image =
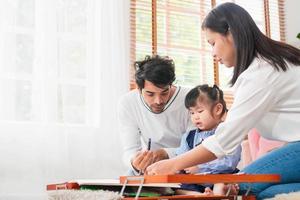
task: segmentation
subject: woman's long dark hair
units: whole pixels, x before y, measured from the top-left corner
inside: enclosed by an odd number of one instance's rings
[[[259,56],[261,57],[277,70],[286,71],[288,67],[287,62],[289,62],[295,65],[300,65],[300,50],[290,45],[270,39],[261,32],[247,11],[241,7],[233,3],[224,3],[211,10],[209,14],[206,17],[202,24],[202,30],[207,28],[215,32],[225,35],[230,31],[233,37],[236,54],[236,65],[234,68],[234,73],[230,83],[233,85],[241,73],[247,69],[255,57]]]

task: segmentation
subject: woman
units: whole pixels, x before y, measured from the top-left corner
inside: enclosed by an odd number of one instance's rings
[[[287,142],[282,148],[275,150],[246,167],[243,172],[251,174],[268,173],[281,174],[281,183],[253,184],[251,191],[259,199],[271,197],[278,193],[285,193],[293,191],[300,191],[300,111],[300,50],[286,44],[269,39],[260,31],[251,17],[244,9],[234,3],[225,3],[212,10],[207,16],[202,25],[208,41],[212,45],[214,59],[228,67],[234,67],[234,72],[231,82],[234,88],[234,102],[225,121],[218,126],[214,135],[207,139],[203,143],[192,150],[175,158],[155,163],[147,168],[147,174],[172,174],[182,169],[198,164],[207,162],[232,153],[243,140],[250,129],[256,128],[264,138]],[[240,193],[245,192],[246,184],[240,184]]]

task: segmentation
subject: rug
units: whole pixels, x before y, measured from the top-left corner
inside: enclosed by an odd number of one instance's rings
[[[300,200],[300,192],[291,192],[293,193],[284,194],[280,194],[276,195],[274,198],[264,199],[267,200]]]
[[[56,191],[49,191],[48,194],[48,200],[121,200],[121,196],[116,192],[113,192],[101,190],[94,191],[90,190],[58,190]]]

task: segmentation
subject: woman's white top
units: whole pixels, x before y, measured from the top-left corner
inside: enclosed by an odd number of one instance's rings
[[[243,72],[238,78],[233,87],[234,91],[234,101],[232,106],[228,113],[226,120],[218,126],[214,135],[207,139],[201,144],[218,157],[231,154],[235,149],[243,140],[251,128],[256,128],[262,136],[269,139],[283,141],[287,142],[300,141],[300,66],[293,66],[288,63],[289,69],[285,72],[276,70],[268,63],[262,59],[256,57],[251,64],[248,69]]]

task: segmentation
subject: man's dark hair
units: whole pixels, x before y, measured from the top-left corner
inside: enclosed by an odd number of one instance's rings
[[[274,68],[279,71],[279,70],[286,71],[288,67],[286,62],[289,62],[295,65],[300,65],[300,50],[290,45],[270,39],[261,32],[247,11],[241,7],[233,3],[224,3],[211,10],[202,23],[202,30],[207,28],[213,31],[221,34],[225,36],[230,32],[232,35],[234,41],[236,56],[236,66],[234,66],[234,73],[230,83],[233,85],[241,73],[247,69],[255,57],[261,57],[269,63]]]
[[[212,87],[206,84],[202,84],[204,85],[199,85],[190,90],[187,94],[185,98],[185,107],[188,109],[197,105],[198,102],[204,102],[210,105],[212,110],[215,104],[216,105],[218,103],[222,104],[223,108],[222,113],[221,112],[222,116],[226,111],[227,113],[226,101],[225,103],[223,91],[216,85],[215,85]]]
[[[144,60],[140,61],[136,61],[134,65],[136,71],[135,75],[135,79],[139,89],[143,89],[144,87],[145,80],[146,80],[152,83],[156,86],[161,88],[167,85],[171,85],[175,80],[175,68],[173,60],[167,57],[163,57],[156,55],[152,56],[146,56]]]

